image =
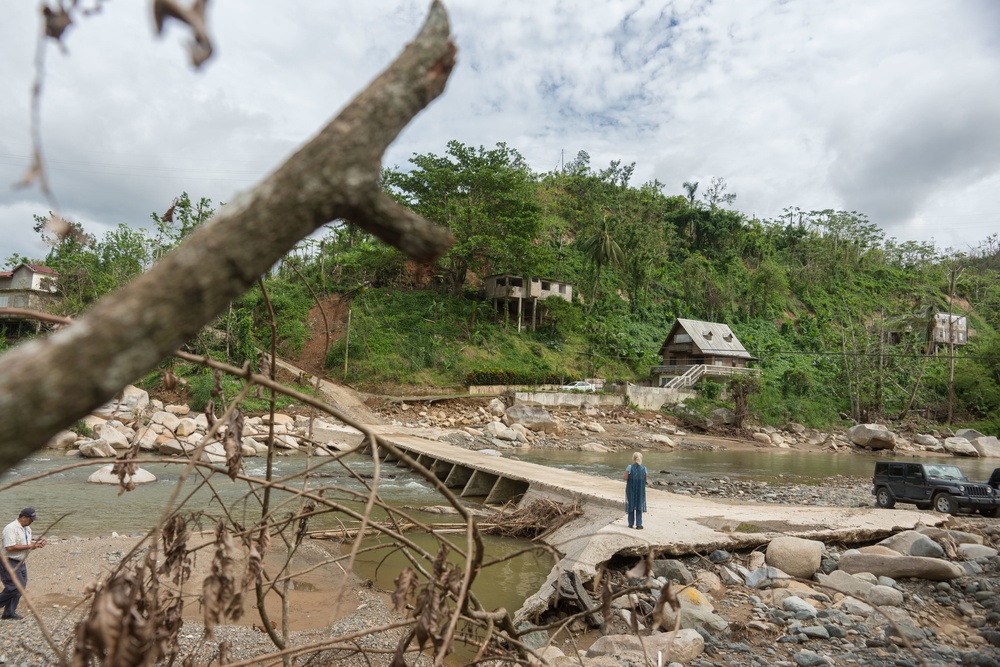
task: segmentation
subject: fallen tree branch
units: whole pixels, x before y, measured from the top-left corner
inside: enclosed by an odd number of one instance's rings
[[[422,30],[397,59],[320,132],[258,186],[238,196],[174,250],[129,285],[99,302],[87,314],[54,335],[17,346],[0,359],[0,474],[40,447],[54,434],[88,414],[152,368],[208,324],[298,242],[324,224],[337,219],[347,219],[418,260],[429,261],[448,250],[451,234],[400,206],[382,192],[379,181],[382,153],[414,116],[442,92],[454,63],[455,47],[449,38],[448,20],[443,6],[435,0]]]

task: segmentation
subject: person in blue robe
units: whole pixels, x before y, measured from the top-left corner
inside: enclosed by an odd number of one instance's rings
[[[629,528],[643,529],[642,520],[642,514],[646,511],[646,488],[647,470],[642,464],[642,454],[636,451],[633,455],[633,463],[626,468],[624,475],[626,483],[626,506]]]

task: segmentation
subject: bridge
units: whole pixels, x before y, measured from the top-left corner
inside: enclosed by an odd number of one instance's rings
[[[525,505],[539,497],[579,504],[585,513],[547,536],[544,541],[564,555],[538,593],[528,598],[516,616],[521,620],[546,607],[558,588],[561,572],[572,571],[584,583],[595,576],[601,565],[616,555],[640,556],[652,551],[659,556],[710,552],[716,549],[734,550],[758,547],[781,535],[852,544],[873,541],[920,525],[941,525],[948,517],[917,511],[819,506],[781,505],[708,499],[648,488],[643,531],[627,529],[623,481],[554,468],[462,448],[429,438],[442,434],[440,430],[373,425],[374,431],[417,460],[460,497],[479,500],[487,504],[513,502]],[[380,457],[385,464],[400,463],[386,451]]]

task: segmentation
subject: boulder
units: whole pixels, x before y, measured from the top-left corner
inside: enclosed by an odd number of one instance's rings
[[[120,482],[118,475],[112,472],[114,465],[106,465],[98,469],[88,477],[88,482],[93,483],[118,485]],[[157,477],[145,469],[139,468],[131,475],[126,475],[124,481],[126,484],[130,482],[136,484],[155,482]]]
[[[150,427],[140,427],[140,428],[132,442],[134,444],[138,443],[139,449],[145,451],[155,451],[157,447],[157,442],[159,434]]]
[[[979,453],[969,440],[961,437],[953,436],[945,439],[943,445],[945,451],[957,456],[980,457]]]
[[[177,436],[182,437],[195,433],[197,430],[197,425],[194,419],[188,418],[183,418],[179,420],[175,433]]]
[[[489,402],[486,408],[487,412],[494,416],[501,417],[505,414],[506,407],[503,401],[498,398],[492,398]]]
[[[974,429],[960,429],[954,433],[955,436],[964,438],[970,441],[970,442],[986,435]]]
[[[183,454],[194,449],[194,446],[187,443],[183,443],[173,438],[168,437],[164,438],[158,438],[157,451],[162,454],[170,456],[175,456]]]
[[[82,442],[79,447],[79,451],[81,455],[87,458],[107,458],[116,456],[116,452],[113,447],[105,441],[101,439],[91,440]]]
[[[988,546],[977,544],[961,544],[956,547],[956,552],[959,557],[969,560],[976,560],[982,558],[992,559],[998,555],[998,550]]]
[[[942,558],[946,555],[944,549],[930,537],[914,530],[907,530],[895,534],[877,543],[903,555],[937,558]]]
[[[135,413],[141,412],[146,409],[150,401],[148,392],[132,385],[127,385],[122,391],[121,403],[129,408]]]
[[[652,564],[652,575],[655,577],[668,579],[680,584],[689,584],[694,581],[694,577],[682,561],[673,559],[655,559]]]
[[[606,453],[610,451],[608,447],[600,443],[594,442],[588,442],[579,446],[579,451],[593,452],[602,453]]]
[[[819,570],[824,547],[823,542],[795,537],[784,536],[773,539],[768,545],[765,554],[765,563],[779,569],[793,577],[804,579],[809,579]]]
[[[180,417],[184,417],[190,413],[190,407],[187,405],[172,405],[166,405],[163,410],[171,413],[176,415]]]
[[[266,444],[248,436],[243,439],[242,444],[244,451],[251,449],[256,453],[261,454],[265,454],[267,451],[267,446]]]
[[[47,442],[45,447],[55,449],[64,449],[62,450],[72,449],[76,447],[77,434],[68,430],[61,430]]]
[[[98,438],[103,440],[115,449],[122,450],[130,448],[130,444],[126,436],[109,422],[100,427],[98,434]]]
[[[887,556],[850,550],[842,555],[838,563],[840,569],[849,573],[869,572],[877,576],[885,576],[896,579],[909,577],[937,581],[948,581],[963,576],[966,572],[960,565],[940,559],[914,556]]]
[[[732,425],[736,423],[736,417],[734,413],[727,408],[717,408],[709,413],[708,419],[712,426]]]
[[[980,457],[985,457],[1000,458],[1000,439],[994,436],[981,436],[969,441],[978,453]]]
[[[562,429],[561,423],[554,419],[550,413],[543,408],[521,404],[516,404],[506,409],[505,417],[509,423],[519,423],[536,432],[543,432],[549,434],[559,434]]]
[[[276,425],[290,425],[294,426],[294,417],[281,413],[275,413],[272,421],[270,415],[263,415],[261,422],[264,424],[269,424],[273,422]]]
[[[888,606],[897,607],[902,605],[904,600],[903,593],[895,588],[883,585],[874,585],[868,589],[865,595],[865,601],[872,605],[877,607]]]
[[[664,605],[661,620],[661,627],[665,630],[671,630],[677,626],[678,612],[680,617],[680,628],[697,630],[703,629],[713,633],[725,633],[728,629],[730,623],[714,612],[714,608],[707,596],[696,588],[692,587],[687,587],[682,589],[676,594],[676,598],[680,605],[679,612],[674,611],[670,605]]]
[[[941,442],[931,434],[919,434],[913,437],[914,443],[927,448],[935,449],[941,447]]]
[[[825,587],[822,589],[827,595],[831,595],[835,592],[861,599],[865,598],[868,590],[874,585],[842,570],[835,570],[828,575],[820,573],[816,575],[817,581]]]
[[[896,436],[887,427],[877,424],[858,424],[847,430],[846,434],[848,438],[853,444],[875,450],[894,449],[896,445]]]
[[[152,423],[160,424],[171,431],[175,431],[181,419],[172,413],[165,411],[157,411],[149,418]]]
[[[786,588],[792,580],[786,573],[772,566],[764,566],[748,572],[744,576],[746,587],[757,589],[776,588]]]
[[[925,527],[918,528],[917,532],[930,537],[936,540],[945,540],[952,541],[957,544],[983,544],[984,540],[983,536],[973,533],[963,531],[930,527]]]
[[[771,437],[767,433],[759,432],[755,432],[752,436],[754,441],[762,444],[769,445],[771,444]]]
[[[689,663],[704,652],[704,638],[694,629],[682,629],[675,632],[663,632],[640,638],[635,635],[606,635],[597,639],[586,652],[585,657],[590,658],[605,656],[619,657],[623,653],[637,653],[641,656],[645,648],[645,660],[652,664],[657,664],[659,652],[670,656],[671,663]]]
[[[293,436],[286,434],[276,434],[274,440],[275,447],[279,449],[292,450],[298,450],[300,447],[298,440]]]

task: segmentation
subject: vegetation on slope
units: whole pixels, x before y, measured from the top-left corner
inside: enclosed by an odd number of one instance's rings
[[[323,237],[305,242],[190,347],[238,363],[260,364],[256,351],[275,338],[280,355],[295,357],[324,333],[321,319],[308,316],[318,300],[338,296],[342,315],[327,323],[332,339],[323,357],[326,375],[358,386],[386,391],[397,385],[450,387],[489,380],[530,385],[589,377],[644,382],[675,317],[727,322],[763,370],[759,389],[749,398],[749,409],[761,422],[777,424],[792,420],[821,427],[845,418],[860,421],[926,418],[1000,431],[1000,244],[995,234],[968,252],[942,251],[928,243],[897,242],[859,212],[786,210],[778,220],[761,220],[740,214],[724,180],[683,184],[683,194],[669,195],[663,183],[630,184],[634,166],[613,162],[605,169],[594,169],[583,151],[561,171],[534,175],[517,151],[503,144],[489,150],[450,142],[444,155],[415,155],[406,169],[386,169],[384,187],[406,205],[453,230],[455,248],[431,267],[415,266],[394,250],[347,224],[332,223]],[[193,202],[183,194],[164,216],[153,215],[157,233],[120,227],[98,241],[79,230],[59,240],[44,261],[60,272],[68,312],[77,312],[142,269],[212,214],[211,201]],[[501,272],[543,277],[574,284],[574,303],[549,298],[546,319],[533,331],[520,331],[479,296],[482,279]],[[929,325],[938,311],[967,316],[976,336],[950,358],[947,347],[928,344]]]

